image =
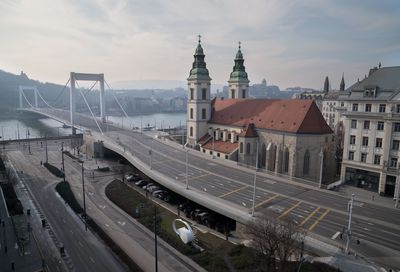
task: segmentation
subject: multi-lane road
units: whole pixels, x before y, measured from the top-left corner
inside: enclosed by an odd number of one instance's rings
[[[280,218],[291,217],[312,234],[316,234],[322,239],[343,246],[345,240],[332,239],[338,231],[342,231],[343,227],[347,225],[348,215],[347,211],[349,199],[338,194],[287,181],[282,178],[259,173],[257,179],[255,206],[255,214],[274,213]],[[188,182],[191,189],[203,192],[204,197],[210,197],[210,201],[218,201],[231,203],[232,207],[250,212],[253,199],[253,186],[254,172],[238,166],[225,163],[218,159],[213,160],[195,151],[188,151]],[[400,210],[361,201],[356,199],[353,211],[353,241],[360,240],[360,245],[352,244],[353,249],[367,257],[381,263],[400,268]],[[100,124],[105,135],[138,159],[144,164],[151,165],[153,170],[171,179],[175,180],[176,186],[185,186],[186,178],[186,150],[182,148],[168,145],[144,134],[119,129],[104,124]],[[97,126],[91,119],[81,116],[77,118],[77,124],[98,132]],[[55,116],[60,120],[68,120],[65,113],[52,110],[49,114]]]

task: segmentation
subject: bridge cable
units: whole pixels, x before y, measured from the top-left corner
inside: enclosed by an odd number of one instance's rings
[[[46,101],[42,96],[37,88],[36,89],[39,96],[42,100],[48,107],[52,109],[56,109],[56,108],[52,106],[48,103]]]
[[[65,90],[70,81],[70,77],[67,82],[64,86],[60,93],[54,101],[54,104],[56,104],[58,100],[61,96]]]
[[[82,96],[92,116],[96,124],[99,129],[99,130],[103,136],[103,132],[96,119],[86,99],[86,98],[81,90],[81,88],[80,88],[78,83],[76,81],[76,83],[78,87],[78,89]]]
[[[104,82],[105,82],[107,86],[110,90],[114,98],[121,109],[127,118],[129,117],[118,100],[115,94],[105,79]]]
[[[23,90],[21,91],[23,96],[28,104],[29,104],[31,108],[35,108],[29,101],[25,95],[24,91]]]
[[[86,91],[85,95],[84,93],[85,96],[94,88],[98,81],[94,81],[96,82],[90,87],[88,91]]]

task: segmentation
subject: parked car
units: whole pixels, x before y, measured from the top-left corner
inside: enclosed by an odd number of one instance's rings
[[[162,190],[160,189],[162,188],[156,185],[155,185],[148,187],[148,191],[151,193],[152,193],[158,190]]]
[[[142,179],[140,180],[135,182],[135,185],[142,187],[147,185],[148,182]]]
[[[161,190],[156,190],[152,192],[152,196],[157,197],[158,199],[159,195],[160,194],[164,192],[166,191],[159,189]]]
[[[142,185],[142,189],[147,190],[149,187],[154,185],[155,184],[151,182],[149,183],[148,183],[143,186]]]

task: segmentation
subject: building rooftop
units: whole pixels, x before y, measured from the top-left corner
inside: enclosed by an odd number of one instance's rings
[[[288,99],[284,100],[264,99],[214,99],[212,102],[212,114],[210,122],[215,124],[235,126],[244,128],[252,122],[257,129],[264,129],[301,134],[329,134],[333,132],[327,124],[320,111],[313,100],[308,100]]]
[[[400,66],[394,66],[392,67],[387,67],[377,68],[371,69],[369,76],[358,82],[349,87],[347,91],[363,90],[367,87],[373,86],[377,86],[381,90],[400,90]]]

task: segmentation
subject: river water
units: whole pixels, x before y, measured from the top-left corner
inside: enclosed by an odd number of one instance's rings
[[[5,117],[0,115],[0,136],[6,140],[13,139],[26,139],[29,132],[29,138],[32,138],[48,136],[62,136],[70,134],[71,129],[63,128],[63,124],[48,118],[40,118],[25,114],[21,115],[17,115],[14,117]],[[176,127],[182,125],[186,125],[186,113],[178,112],[180,113],[158,113],[154,114],[125,117],[115,116],[108,116],[107,120],[124,126],[125,128],[142,127],[150,126],[159,129],[166,129]]]

